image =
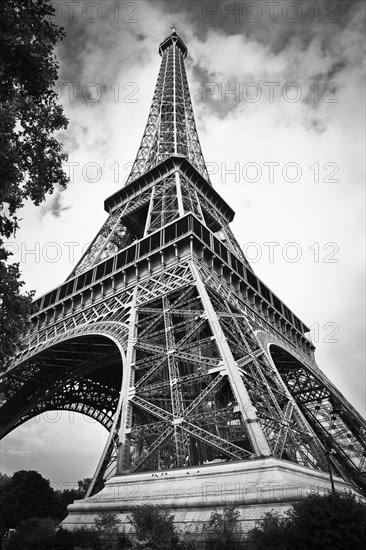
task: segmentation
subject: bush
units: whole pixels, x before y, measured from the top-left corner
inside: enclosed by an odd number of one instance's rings
[[[124,532],[120,533],[118,527],[121,522],[118,518],[116,514],[107,512],[98,515],[94,521],[96,530],[100,543],[100,547],[104,550],[124,550],[128,548],[131,548],[132,544],[128,536]]]
[[[115,532],[113,539],[106,537],[103,530],[92,529],[84,527],[78,528],[70,531],[57,526],[56,522],[52,519],[33,518],[19,523],[15,533],[13,533],[3,547],[6,550],[77,550],[81,549],[90,550],[123,550],[128,547],[123,536]]]
[[[294,504],[292,509],[282,517],[275,512],[267,514],[259,526],[249,532],[248,539],[248,549],[253,550],[266,550],[270,548],[274,550],[322,550],[363,550],[366,546],[366,506],[352,492],[336,492],[334,495],[330,492],[324,495],[313,493],[303,500]]]
[[[53,519],[47,518],[30,518],[19,523],[17,529],[3,546],[4,550],[72,550],[73,546],[69,542],[60,540],[57,538],[56,523]]]
[[[77,549],[82,549],[84,548],[88,550],[101,550],[100,538],[98,532],[94,529],[84,527],[80,527],[71,531],[62,530],[72,537],[71,539],[73,544],[72,548],[76,550]]]
[[[174,516],[170,515],[168,511],[157,506],[147,505],[138,506],[133,510],[132,515],[129,519],[135,529],[137,540],[133,540],[132,547],[138,549],[155,550],[173,550],[178,548],[179,538],[177,533],[173,524]]]
[[[216,510],[212,513],[206,529],[207,534],[206,541],[206,548],[209,550],[235,550],[241,548],[240,540],[241,536],[239,519],[240,517],[240,513],[238,509],[233,506],[225,506],[223,510],[221,511]]]
[[[266,550],[269,548],[272,550],[286,550],[290,548],[288,545],[293,543],[289,542],[291,532],[291,524],[288,515],[284,517],[274,511],[266,513],[260,525],[249,531],[247,542],[249,550]],[[298,547],[294,546],[293,550]]]

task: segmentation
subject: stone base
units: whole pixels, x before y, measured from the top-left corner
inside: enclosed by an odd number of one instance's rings
[[[257,520],[261,519],[265,513],[274,509],[281,513],[290,508],[292,503],[300,500],[313,491],[326,494],[331,488],[329,474],[297,465],[293,463],[273,458],[212,464],[181,469],[116,476],[107,481],[103,490],[92,497],[74,503],[68,507],[69,514],[61,524],[66,528],[71,529],[82,526],[94,527],[94,520],[101,512],[114,512],[121,521],[120,529],[130,534],[132,528],[128,518],[134,506],[150,504],[169,509],[175,518],[174,522],[179,533],[189,532],[198,536],[203,533],[205,525],[214,509],[230,504],[237,506],[240,512],[242,532],[246,532],[254,527]],[[350,486],[341,478],[334,478],[334,483],[337,490],[349,490]]]

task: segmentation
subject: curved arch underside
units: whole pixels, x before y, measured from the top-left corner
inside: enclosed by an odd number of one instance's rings
[[[0,383],[0,439],[28,420],[44,412],[52,410],[69,410],[81,413],[93,418],[103,425],[107,430],[111,429],[120,394],[122,379],[122,357],[117,345],[109,337],[89,334],[57,343],[53,347],[43,350],[31,359],[3,376]]]
[[[349,405],[345,399],[328,384],[323,381],[322,376],[318,376],[298,360],[282,348],[272,344],[270,348],[270,354],[282,378],[312,429],[324,447],[330,463],[337,473],[351,482],[361,490],[366,491],[365,475],[366,471],[366,432],[363,420]]]

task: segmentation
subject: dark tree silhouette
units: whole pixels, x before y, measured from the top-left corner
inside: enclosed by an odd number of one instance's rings
[[[58,518],[60,507],[58,499],[48,480],[42,477],[38,472],[21,470],[15,473],[12,477],[10,481],[1,486],[0,491],[0,530],[7,530],[12,528],[16,528],[19,522],[31,518]]]
[[[88,477],[81,480],[79,480],[78,483],[78,491],[83,494],[81,495],[83,496],[85,495],[90,484],[92,480],[92,478]]]
[[[4,550],[74,550],[78,542],[80,541],[89,548],[95,548],[100,550],[96,545],[94,546],[88,544],[91,538],[86,536],[82,539],[76,536],[70,531],[57,527],[56,521],[49,518],[44,519],[32,518],[19,523],[16,532],[12,534],[5,545]]]
[[[0,4],[0,217],[0,306],[2,313],[0,320],[0,367],[4,369],[6,362],[13,353],[27,327],[32,295],[20,293],[21,283],[18,264],[9,265],[9,253],[4,246],[4,238],[10,238],[18,227],[17,213],[27,199],[39,206],[48,192],[52,193],[57,185],[66,186],[67,178],[62,169],[62,162],[66,157],[62,152],[62,146],[54,136],[54,132],[68,126],[61,106],[57,105],[54,87],[57,78],[58,66],[53,53],[55,44],[64,37],[63,29],[51,21],[55,10],[48,0],[3,0]]]
[[[316,493],[310,495],[302,501],[294,504],[292,509],[283,517],[275,513],[267,513],[262,524],[251,531],[248,538],[248,549],[253,550],[263,550],[270,548],[277,550],[358,550],[366,548],[366,505],[362,502],[351,492],[338,492],[324,495]]]

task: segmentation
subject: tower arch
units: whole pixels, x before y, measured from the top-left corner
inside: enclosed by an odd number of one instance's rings
[[[123,375],[125,336],[123,326],[119,338],[111,333],[110,327],[102,326],[80,327],[49,342],[47,346],[40,346],[19,363],[15,360],[0,382],[0,393],[3,401],[0,434],[1,438],[35,416],[53,410],[66,410],[81,413],[94,419],[108,430],[112,427],[124,379]]]
[[[364,475],[366,460],[364,448],[366,435],[362,418],[337,390],[319,369],[315,363],[309,364],[297,357],[282,346],[274,343],[268,343],[268,350],[272,361],[282,379],[303,415],[321,444],[328,458],[329,463],[340,476],[349,481],[357,488],[365,491],[366,487]]]

